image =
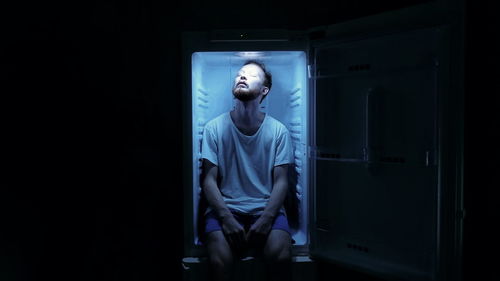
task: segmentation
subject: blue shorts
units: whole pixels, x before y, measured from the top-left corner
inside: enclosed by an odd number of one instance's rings
[[[213,210],[205,215],[205,232],[204,230],[205,237],[208,233],[219,230],[223,230],[220,222]],[[246,233],[249,229],[255,222],[259,217],[258,215],[246,215],[234,212],[231,212],[235,218],[245,230]],[[272,229],[277,229],[284,230],[291,235],[291,231],[286,217],[283,213],[279,213],[276,217],[271,228]]]

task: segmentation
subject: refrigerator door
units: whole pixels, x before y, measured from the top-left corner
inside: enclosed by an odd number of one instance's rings
[[[448,77],[448,42],[446,29],[432,23],[424,28],[382,28],[377,32],[356,33],[351,31],[341,39],[325,37],[313,45],[311,52],[314,59],[312,75],[315,105],[313,120],[315,130],[310,151],[312,170],[314,171],[310,253],[313,258],[342,265],[389,279],[406,280],[436,280],[441,259],[440,255],[441,209],[443,205],[440,156],[442,145],[440,135],[446,128],[440,120],[443,97]],[[343,27],[339,27],[337,34],[342,34]],[[345,25],[358,28],[360,24]]]

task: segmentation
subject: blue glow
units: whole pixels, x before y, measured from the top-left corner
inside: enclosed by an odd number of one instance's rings
[[[296,242],[295,245],[303,245],[307,243],[308,201],[307,178],[308,172],[307,161],[308,131],[308,93],[306,55],[303,51],[269,51],[261,52],[248,51],[244,52],[197,52],[192,54],[192,110],[193,160],[193,212],[195,216],[193,222],[195,234],[197,230],[197,215],[198,197],[201,190],[199,181],[200,161],[201,156],[200,149],[203,128],[206,122],[233,108],[232,86],[236,73],[247,59],[257,59],[265,63],[267,68],[273,74],[273,85],[269,94],[263,102],[261,110],[285,124],[291,133],[294,149],[295,161],[298,178],[296,187],[300,202],[299,226],[293,229],[293,238]],[[198,243],[197,238],[194,243]]]

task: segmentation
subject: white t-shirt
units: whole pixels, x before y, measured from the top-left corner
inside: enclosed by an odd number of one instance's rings
[[[202,144],[202,158],[207,159],[218,167],[220,180],[219,187],[224,201],[230,210],[251,215],[261,215],[270,197],[273,185],[272,171],[275,166],[293,163],[293,148],[289,132],[282,123],[266,114],[264,120],[256,133],[250,136],[245,135],[238,130],[231,118],[229,112],[220,115],[207,123],[204,129]],[[211,211],[210,205],[205,213]],[[281,211],[285,212],[282,206]]]

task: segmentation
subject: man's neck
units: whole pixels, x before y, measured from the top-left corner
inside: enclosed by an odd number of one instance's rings
[[[241,130],[250,129],[250,130],[258,128],[262,122],[265,116],[266,115],[259,110],[260,105],[258,101],[255,100],[247,102],[237,101],[235,108],[231,113],[232,118],[237,127]]]

